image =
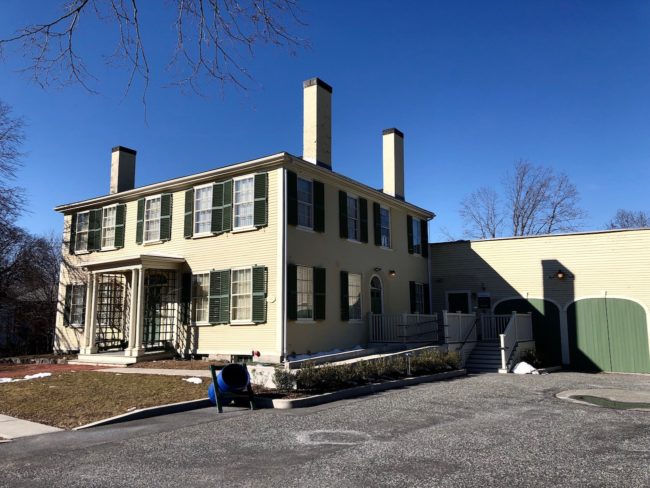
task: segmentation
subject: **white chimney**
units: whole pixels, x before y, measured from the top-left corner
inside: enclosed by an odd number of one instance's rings
[[[304,104],[303,149],[303,159],[310,162],[326,168],[331,169],[331,103],[332,87],[318,78],[313,78],[303,82]]]
[[[135,171],[136,151],[122,146],[112,148],[110,185],[110,195],[128,190],[133,189],[135,185]]]
[[[383,130],[383,192],[404,201],[404,134],[399,130],[395,128],[391,128]]]

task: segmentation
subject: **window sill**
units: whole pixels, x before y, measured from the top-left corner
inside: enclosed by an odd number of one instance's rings
[[[250,321],[231,321],[229,325],[240,326],[244,326],[259,325],[254,322]]]
[[[360,324],[364,324],[364,323],[363,319],[352,319],[348,321],[350,324],[354,324],[358,325]]]
[[[212,323],[205,321],[207,322],[191,322],[191,326],[203,327],[208,326],[215,325],[219,325],[217,324],[210,324]]]
[[[248,227],[243,227],[235,228],[230,232],[234,234],[238,233],[241,233],[253,231],[258,229],[257,227],[253,226],[246,226]]]
[[[359,240],[356,240],[348,238],[349,239],[345,239],[349,242],[357,244],[365,244]]]
[[[69,324],[68,327],[72,327],[78,329],[84,329],[85,327],[85,325],[83,324]]]
[[[210,232],[205,232],[201,233],[195,234],[192,235],[192,239],[200,239],[204,238],[211,237],[215,236],[217,234]]]
[[[145,246],[160,244],[164,242],[163,240],[157,239],[159,240],[149,241],[144,241],[143,244]]]
[[[316,234],[316,231],[313,230],[313,228],[309,227],[302,226],[297,224],[296,229],[300,230],[304,232],[313,233],[311,234]]]
[[[394,251],[394,249],[390,247],[382,246],[378,246],[381,250],[392,251]]]
[[[75,250],[74,254],[77,255],[81,255],[90,254],[90,251],[86,250]]]
[[[307,324],[314,324],[317,322],[313,319],[301,318],[299,318],[295,320],[296,323]]]
[[[118,248],[114,246],[110,246],[112,247],[102,247],[101,250],[102,252],[106,251],[110,251],[117,250]]]

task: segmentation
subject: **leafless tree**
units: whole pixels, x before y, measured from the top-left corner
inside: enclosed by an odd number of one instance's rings
[[[460,213],[464,220],[466,234],[471,237],[480,238],[492,238],[504,235],[517,236],[548,234],[576,230],[586,213],[578,206],[579,195],[578,190],[564,173],[556,173],[551,168],[536,166],[525,160],[515,162],[513,171],[506,176],[500,193],[490,187],[482,187],[470,194],[461,202]],[[510,224],[509,228],[505,225],[506,221]],[[498,198],[503,194],[503,199]]]
[[[24,194],[22,189],[12,184],[17,170],[20,166],[22,153],[20,149],[24,139],[24,122],[21,118],[13,116],[11,107],[0,100],[0,233],[6,233],[5,229],[12,224],[21,212],[24,205]]]
[[[285,46],[292,51],[307,43],[292,31],[302,25],[298,16],[298,0],[168,0],[166,8],[173,9],[176,36],[175,51],[171,53],[166,68],[174,69],[177,74],[170,82],[202,94],[202,83],[233,84],[242,88],[251,77],[243,59],[246,52],[250,56],[259,45]],[[128,72],[126,92],[131,88],[136,78],[140,78],[144,85],[143,96],[144,100],[154,66],[147,54],[142,27],[152,9],[161,7],[136,0],[69,0],[60,2],[60,14],[52,18],[22,26],[13,34],[0,39],[0,49],[14,45],[30,60],[22,70],[31,75],[32,80],[42,86],[50,85],[79,84],[89,91],[95,92],[92,81],[96,81],[79,46],[84,42],[80,26],[85,23],[105,22],[114,27],[118,41],[109,60],[125,62]],[[34,17],[40,13],[38,9],[25,10],[25,15]],[[93,39],[95,45],[101,44],[101,40]]]
[[[460,214],[463,218],[466,230],[466,234],[470,237],[485,239],[490,238],[496,238],[499,234],[504,220],[504,216],[499,207],[499,199],[498,194],[493,188],[487,187],[481,187],[473,192],[463,199],[461,203]]]
[[[622,229],[641,228],[650,227],[650,215],[643,211],[632,211],[623,209],[619,209],[614,217],[606,225],[606,229]]]

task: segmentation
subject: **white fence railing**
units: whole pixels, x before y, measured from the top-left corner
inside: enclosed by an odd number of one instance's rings
[[[493,341],[499,340],[499,335],[504,332],[511,318],[511,315],[499,315],[483,314],[480,316],[481,324],[481,339],[485,341],[495,340]]]
[[[445,334],[445,341],[450,351],[458,351],[461,361],[462,368],[465,364],[476,344],[478,339],[478,333],[476,325],[476,314],[453,313],[442,311]]]
[[[503,332],[499,334],[501,353],[501,361],[502,365],[501,372],[508,372],[510,362],[517,347],[520,343],[533,342],[532,316],[530,313],[526,314],[518,314],[513,311],[507,325]]]
[[[438,321],[436,315],[416,314],[375,314],[369,313],[370,342],[389,343],[413,343],[436,342],[438,339]]]

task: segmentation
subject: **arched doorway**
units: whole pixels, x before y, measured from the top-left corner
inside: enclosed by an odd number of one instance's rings
[[[371,309],[371,314],[383,314],[383,293],[382,282],[378,276],[373,276],[370,281]]]

